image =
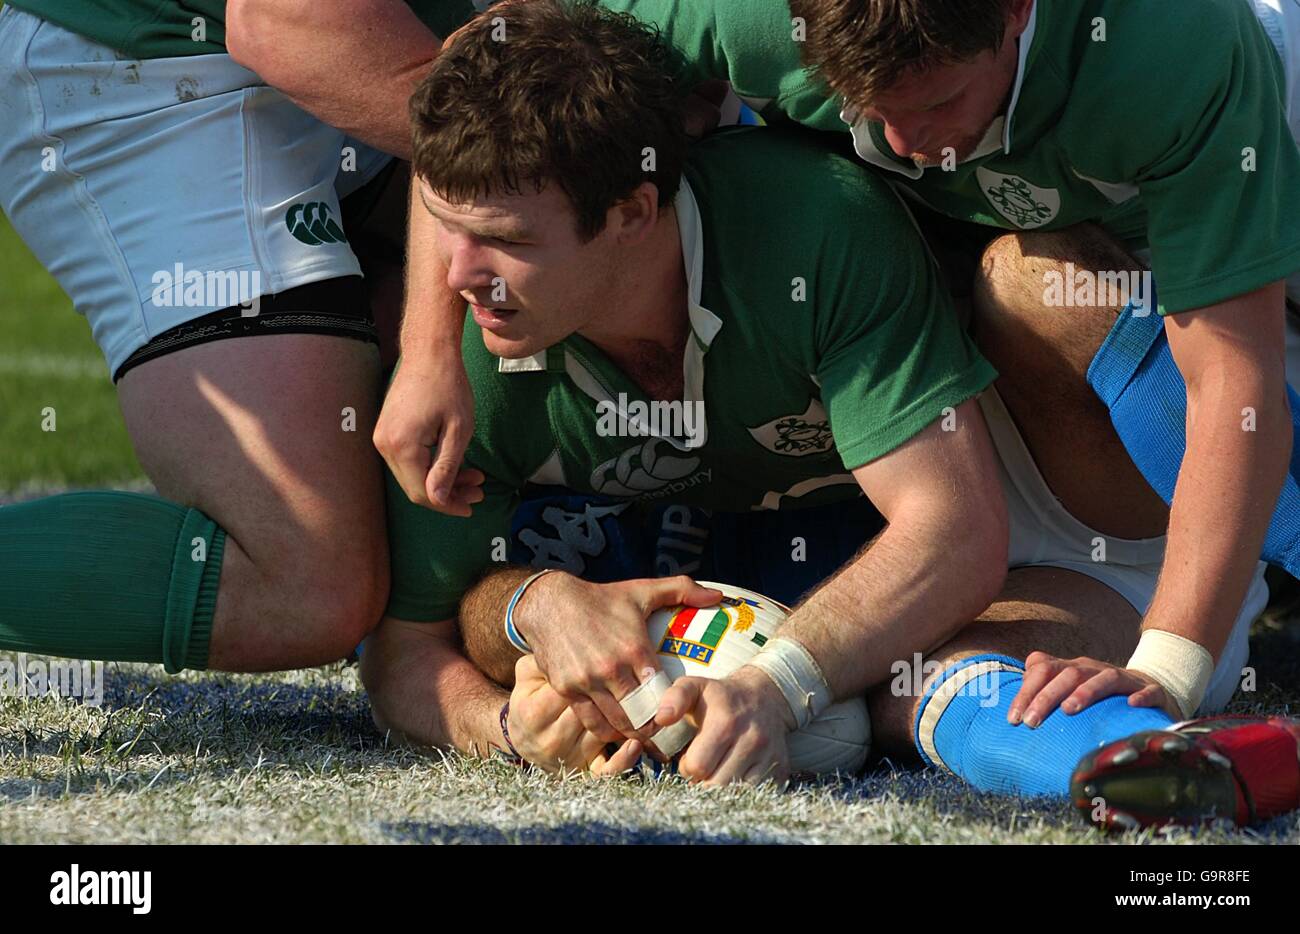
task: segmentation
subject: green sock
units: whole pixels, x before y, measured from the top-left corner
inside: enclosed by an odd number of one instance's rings
[[[154,497],[124,492],[77,492],[0,507],[0,649],[66,657],[111,661],[161,662],[168,672],[206,668],[226,533],[202,512]]]

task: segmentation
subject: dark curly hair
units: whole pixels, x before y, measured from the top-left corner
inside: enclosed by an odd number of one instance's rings
[[[587,1],[529,0],[497,6],[478,16],[435,60],[431,70],[410,99],[414,170],[440,197],[463,202],[492,193],[514,194],[555,183],[569,196],[576,213],[578,234],[585,242],[604,229],[608,210],[647,180],[657,186],[660,206],[668,204],[678,191],[687,142],[669,52],[654,29],[627,15],[604,10]]]

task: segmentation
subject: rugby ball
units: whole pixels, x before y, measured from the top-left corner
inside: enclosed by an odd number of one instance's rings
[[[685,676],[724,678],[751,660],[773,636],[790,611],[788,607],[761,594],[729,585],[699,580],[700,585],[721,591],[725,596],[719,604],[704,608],[676,606],[659,609],[648,618],[649,634],[659,657],[660,668],[673,680]],[[804,728],[787,737],[792,774],[803,775],[856,772],[864,765],[870,748],[870,725],[865,699],[860,697],[834,704]]]

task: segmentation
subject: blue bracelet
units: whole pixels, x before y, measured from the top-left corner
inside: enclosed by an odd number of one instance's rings
[[[504,628],[506,637],[511,644],[521,652],[525,654],[532,654],[532,649],[514,625],[513,614],[515,607],[529,586],[538,579],[556,569],[543,569],[525,579],[516,590],[510,600],[506,611]]]

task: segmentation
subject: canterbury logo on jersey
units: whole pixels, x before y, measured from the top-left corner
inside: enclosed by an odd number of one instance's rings
[[[309,202],[292,205],[288,210],[285,217],[286,226],[294,237],[305,244],[316,246],[330,243],[346,243],[347,239],[341,227],[332,219],[329,205],[323,202]]]
[[[651,494],[665,494],[680,491],[701,482],[711,481],[711,469],[699,470],[701,459],[695,456],[679,457],[675,449],[666,439],[652,438],[626,450],[622,454],[601,464],[593,471],[590,482],[595,492],[602,495],[639,497]]]

